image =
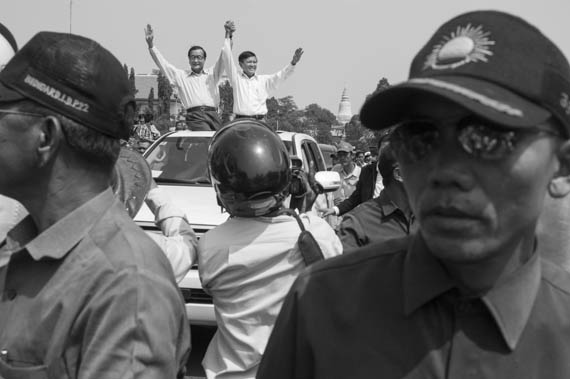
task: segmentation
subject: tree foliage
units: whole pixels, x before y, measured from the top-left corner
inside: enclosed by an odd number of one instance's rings
[[[157,83],[159,106],[159,115],[165,114],[170,115],[170,100],[173,90],[167,78],[163,75],[160,70],[157,76]]]
[[[233,112],[233,93],[232,88],[228,80],[219,85],[220,102],[219,107],[221,115],[220,116],[223,125],[228,123]]]
[[[130,92],[133,97],[135,96],[138,91],[136,88],[135,75],[135,71],[133,67],[131,67],[129,77],[128,76],[129,82]]]
[[[148,108],[154,113],[154,99],[155,101],[154,89],[155,88],[151,87],[148,97],[147,104],[148,104]]]
[[[304,110],[302,121],[302,128],[306,133],[311,135],[316,138],[319,143],[332,144],[331,125],[335,122],[336,118],[335,115],[330,111],[314,103],[307,106]]]
[[[274,97],[269,98],[266,103],[268,108],[267,119],[267,123],[275,130],[281,130],[295,132],[302,132],[302,122],[301,124],[302,113],[298,108],[292,96],[286,96],[286,97],[278,99]]]

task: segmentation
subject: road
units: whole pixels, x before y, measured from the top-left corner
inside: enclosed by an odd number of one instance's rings
[[[205,378],[201,363],[204,354],[210,341],[214,334],[216,329],[215,327],[209,327],[191,326],[191,335],[192,349],[189,361],[188,360],[186,379]]]

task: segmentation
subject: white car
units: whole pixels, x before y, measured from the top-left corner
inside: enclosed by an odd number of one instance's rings
[[[215,190],[211,184],[207,166],[207,150],[214,131],[176,131],[162,136],[145,151],[144,156],[149,163],[155,180],[185,213],[198,238],[210,229],[224,222],[229,216],[217,202]],[[190,322],[197,325],[216,325],[212,298],[202,290],[197,267],[193,267],[180,284]],[[312,164],[316,171],[326,171],[325,161],[317,143],[311,136],[301,133],[277,132],[285,144],[290,154],[300,158],[306,173]],[[144,229],[161,233],[154,223],[154,216],[144,204],[134,220]],[[332,206],[331,195],[319,195],[318,202],[324,207]]]

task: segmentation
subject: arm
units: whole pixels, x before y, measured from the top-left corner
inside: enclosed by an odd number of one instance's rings
[[[231,84],[233,85],[239,73],[232,54],[233,41],[232,38],[235,27],[231,21],[228,21],[224,26],[226,30],[226,35],[220,58],[221,58],[222,62],[222,71],[225,69]]]
[[[352,216],[352,214],[347,214],[349,215],[344,216],[338,230],[338,236],[342,244],[344,253],[350,249],[354,249],[366,244],[366,241],[362,241],[362,237],[358,231],[363,229],[357,219]]]
[[[214,82],[218,83],[224,71],[229,71],[224,63],[224,48],[223,46],[220,55],[216,61],[215,65],[213,67],[212,71],[214,78]],[[229,39],[230,43],[230,52],[233,47],[233,33],[236,30],[233,21],[228,21],[224,24],[225,32],[225,36],[224,45],[225,47],[225,40]]]
[[[296,65],[300,59],[303,53],[303,48],[298,48],[295,52],[292,59],[291,63],[284,68],[280,71],[274,74],[269,76],[266,83],[266,87],[268,92],[272,92],[276,90],[282,82],[283,82],[290,76],[291,76],[294,71]]]
[[[153,60],[157,66],[162,72],[166,76],[170,83],[176,83],[176,76],[178,71],[181,71],[166,60],[154,45],[153,40],[154,36],[152,28],[150,23],[145,30],[145,37],[149,50],[151,56]]]
[[[161,228],[162,235],[158,235],[154,233],[148,233],[162,249],[171,264],[177,282],[181,281],[196,261],[197,238],[193,230],[187,221],[183,211],[179,209],[163,191],[153,181],[149,192],[145,201],[155,216],[155,224]]]

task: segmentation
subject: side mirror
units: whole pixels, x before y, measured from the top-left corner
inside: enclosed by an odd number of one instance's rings
[[[315,174],[315,180],[319,186],[321,186],[324,192],[333,192],[339,189],[341,185],[341,179],[339,173],[335,171],[320,171]]]

